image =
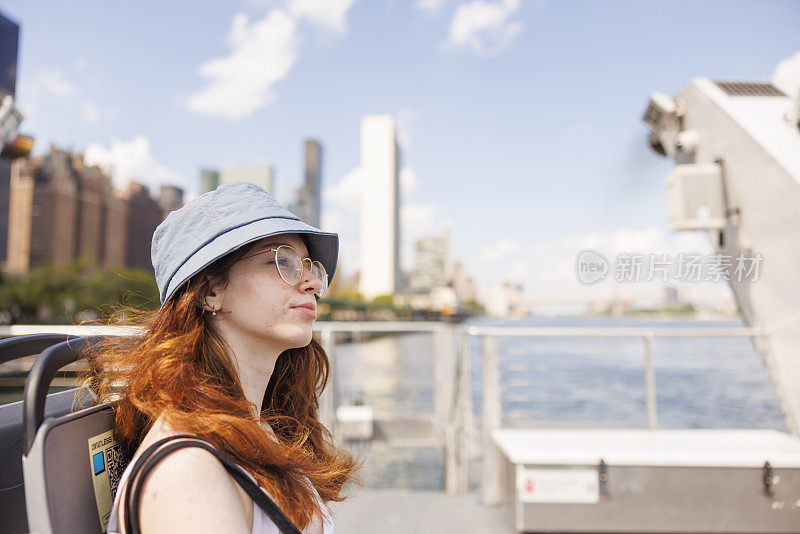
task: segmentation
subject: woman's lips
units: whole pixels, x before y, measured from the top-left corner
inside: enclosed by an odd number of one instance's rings
[[[292,309],[298,310],[302,313],[311,318],[316,319],[317,317],[317,313],[313,310],[309,308],[305,307],[295,307]]]

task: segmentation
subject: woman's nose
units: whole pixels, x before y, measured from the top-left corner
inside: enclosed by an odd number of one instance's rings
[[[312,272],[308,271],[303,272],[303,277],[301,281],[297,286],[299,291],[303,293],[311,292],[315,293],[321,290],[323,285],[322,281]]]

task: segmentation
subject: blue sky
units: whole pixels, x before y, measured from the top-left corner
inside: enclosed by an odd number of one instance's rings
[[[571,272],[570,263],[582,245],[636,247],[655,253],[699,245],[698,235],[669,236],[663,183],[672,164],[649,151],[641,117],[651,91],[675,95],[696,76],[724,79],[768,79],[779,62],[799,50],[800,2],[577,2],[486,0],[287,0],[199,3],[24,2],[3,0],[0,10],[21,25],[18,103],[27,116],[22,131],[35,135],[39,153],[51,143],[89,152],[136,176],[116,176],[118,184],[135,177],[150,184],[170,182],[196,192],[200,166],[271,162],[283,182],[301,183],[302,140],[311,135],[324,143],[325,226],[341,233],[343,270],[352,271],[357,253],[356,213],[350,207],[358,186],[359,125],[362,115],[387,112],[397,118],[401,132],[405,181],[404,264],[411,267],[413,238],[440,231],[443,219],[453,220],[453,254],[484,287],[509,278],[524,281],[529,295],[588,295]],[[237,81],[232,87],[201,73],[217,70]]]

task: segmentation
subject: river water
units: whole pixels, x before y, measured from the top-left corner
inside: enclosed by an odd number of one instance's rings
[[[641,339],[555,338],[507,338],[498,340],[504,427],[562,426],[646,427],[644,348]],[[750,428],[787,430],[766,370],[748,338],[715,338],[657,338],[653,343],[659,428]],[[432,334],[414,333],[375,339],[361,343],[338,344],[335,355],[337,404],[350,404],[355,398],[373,407],[376,417],[393,417],[433,412],[434,347]],[[442,451],[432,448],[398,448],[379,443],[352,444],[352,452],[365,461],[361,474],[365,487],[386,488],[441,489],[443,477]],[[465,324],[500,326],[698,328],[742,327],[740,321],[699,321],[691,319],[660,320],[627,318],[623,319],[566,317],[562,318],[531,318],[515,321],[472,319]],[[480,425],[480,354],[476,339],[470,346],[472,395],[476,428]]]

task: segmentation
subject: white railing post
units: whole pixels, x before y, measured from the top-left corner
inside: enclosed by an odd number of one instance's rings
[[[446,493],[455,493],[458,491],[456,438],[455,439],[456,426],[453,420],[446,421],[444,429],[445,438],[444,457],[445,455],[444,469],[444,483]]]
[[[335,353],[335,341],[334,332],[329,328],[323,328],[320,333],[320,342],[328,358],[329,364],[329,377],[325,388],[321,393],[319,399],[319,416],[320,422],[336,436],[338,428],[335,411],[335,372],[336,368]]]
[[[450,418],[455,380],[456,359],[454,339],[454,330],[450,327],[443,328],[433,331],[434,343],[434,412],[436,420],[436,430],[441,438],[444,438],[444,430]]]
[[[446,493],[455,493],[461,491],[460,474],[459,441],[460,419],[460,412],[462,405],[460,390],[462,382],[461,375],[463,368],[461,356],[464,334],[452,332],[450,336],[450,346],[453,350],[452,359],[452,387],[448,386],[447,411],[447,417],[444,425],[445,441],[445,456],[444,479]]]
[[[657,426],[657,414],[654,365],[653,358],[653,333],[648,333],[643,338],[645,346],[645,365],[646,397],[647,419],[649,429],[655,429]]]
[[[458,467],[458,492],[469,492],[469,474],[471,423],[472,412],[470,377],[469,338],[468,334],[460,334],[459,339],[460,368],[459,385],[459,422],[458,445],[459,454]]]
[[[501,460],[499,452],[493,442],[492,435],[493,431],[502,425],[502,403],[497,337],[491,336],[481,336],[481,343],[482,425],[482,502],[486,505],[495,505],[500,503],[501,497],[500,476]]]

